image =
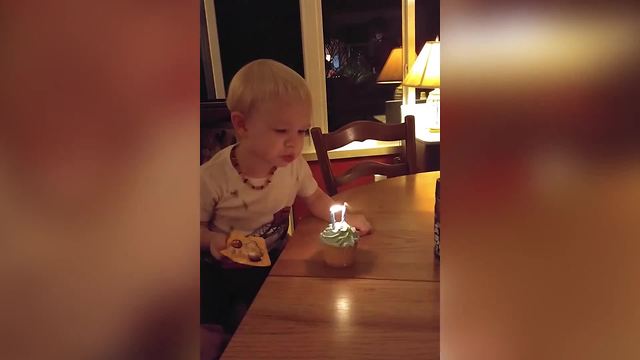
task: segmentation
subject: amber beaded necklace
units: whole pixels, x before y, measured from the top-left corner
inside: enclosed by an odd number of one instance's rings
[[[269,173],[268,177],[262,185],[258,186],[253,185],[246,176],[242,173],[240,169],[239,164],[236,153],[237,145],[231,149],[230,158],[231,162],[233,166],[240,176],[243,182],[253,189],[256,190],[262,190],[271,183],[271,180],[277,168],[276,166],[272,167]]]

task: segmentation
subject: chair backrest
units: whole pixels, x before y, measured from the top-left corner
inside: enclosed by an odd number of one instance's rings
[[[386,124],[370,121],[354,121],[331,133],[323,134],[320,128],[316,127],[311,129],[311,133],[315,148],[327,189],[328,194],[332,196],[339,192],[337,188],[362,176],[374,175],[395,176],[417,173],[416,156],[415,123],[414,115],[407,115],[404,123],[396,124]],[[388,164],[367,160],[362,161],[339,176],[335,176],[331,168],[328,151],[336,149],[355,141],[363,141],[369,139],[384,141],[392,141],[403,140],[405,144],[404,161],[399,163]]]

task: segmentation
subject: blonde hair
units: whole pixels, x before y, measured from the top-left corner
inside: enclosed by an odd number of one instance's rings
[[[288,67],[276,61],[269,59],[260,59],[251,62],[242,67],[233,77],[230,84],[226,101],[228,107],[231,112],[238,111],[248,116],[260,103],[270,100],[277,99],[300,101],[311,107],[311,94],[306,82],[300,75]]]

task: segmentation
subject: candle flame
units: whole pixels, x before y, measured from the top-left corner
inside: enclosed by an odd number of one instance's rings
[[[341,217],[339,223],[344,223],[345,221],[345,215],[347,204],[345,201],[343,204],[336,204],[331,206],[330,208],[332,223],[332,225],[335,220],[336,222],[335,215],[336,213],[340,213]]]
[[[335,204],[330,207],[330,211],[333,213],[341,212],[344,206],[344,205],[339,204]]]

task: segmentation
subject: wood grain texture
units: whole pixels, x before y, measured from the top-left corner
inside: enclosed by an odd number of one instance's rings
[[[351,268],[341,269],[330,268],[323,263],[319,237],[319,233],[328,224],[315,218],[306,218],[297,225],[294,233],[272,271],[270,276],[286,275],[291,276],[335,277],[385,279],[439,281],[439,264],[435,259],[433,253],[433,217],[435,184],[440,172],[429,172],[389,179],[349,190],[334,197],[337,201],[346,201],[351,207],[347,214],[347,222],[350,209],[365,214],[375,229],[372,234],[362,238],[359,244],[355,262]]]
[[[439,283],[433,282],[354,279],[332,279],[272,276],[268,278],[222,357],[227,360],[238,359],[439,359]]]

